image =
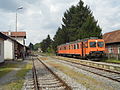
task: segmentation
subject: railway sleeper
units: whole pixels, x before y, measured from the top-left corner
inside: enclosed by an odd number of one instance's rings
[[[66,87],[64,86],[60,86],[56,87],[52,86],[44,87],[45,86],[41,87],[39,87],[43,90],[66,90]]]
[[[56,84],[60,82],[61,81],[54,81],[52,82],[40,81],[40,84]]]

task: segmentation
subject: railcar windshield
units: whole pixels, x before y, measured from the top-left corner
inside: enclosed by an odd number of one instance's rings
[[[90,42],[90,47],[96,47],[96,42]]]
[[[97,42],[98,47],[104,47],[104,42]]]

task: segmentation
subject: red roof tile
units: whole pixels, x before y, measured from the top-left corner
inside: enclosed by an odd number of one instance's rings
[[[105,33],[103,36],[104,41],[105,39],[105,43],[111,43],[120,42],[120,30],[115,30],[117,31],[111,31],[113,32]]]
[[[14,36],[21,37],[26,37],[26,32],[2,32],[3,34],[8,35],[12,37],[16,37]]]

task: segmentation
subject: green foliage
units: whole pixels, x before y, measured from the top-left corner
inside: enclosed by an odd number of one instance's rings
[[[59,27],[56,33],[56,34],[53,39],[54,39],[53,46],[53,47],[56,51],[56,46],[58,46],[58,45],[72,41],[74,41],[80,39],[92,37],[97,37],[101,38],[101,31],[102,31],[98,24],[97,25],[97,21],[93,18],[95,17],[93,16],[91,11],[87,5],[85,6],[83,1],[81,0],[80,1],[76,6],[71,6],[71,8],[64,13],[64,17],[62,19],[63,23],[61,27]]]
[[[32,63],[31,63],[24,65],[19,71],[18,70],[16,74],[17,75],[13,76],[18,78],[14,80],[11,81],[13,82],[8,83],[4,85],[3,84],[2,90],[21,90],[23,86],[26,73],[30,70],[32,69]]]
[[[47,50],[48,53],[54,53],[54,51],[52,47],[48,47]]]
[[[53,42],[51,38],[50,39],[50,35],[48,35],[46,39],[45,39],[40,43],[41,45],[41,50],[44,52],[48,52],[49,50],[49,53],[51,49],[52,51],[52,42]]]
[[[113,59],[110,59],[106,60],[102,60],[102,62],[113,63],[117,63],[118,64],[119,63],[120,65],[120,60]]]
[[[4,65],[0,67],[0,78],[4,76],[8,73],[12,71],[12,70],[18,66],[18,64],[6,63]]]
[[[41,47],[41,44],[40,43],[36,43],[34,46],[34,50],[39,50],[37,49]]]

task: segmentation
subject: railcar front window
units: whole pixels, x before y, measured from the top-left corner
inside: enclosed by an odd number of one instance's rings
[[[98,42],[97,45],[98,43],[98,47],[103,47],[104,46],[104,42]]]
[[[96,42],[90,42],[90,47],[96,47]]]

